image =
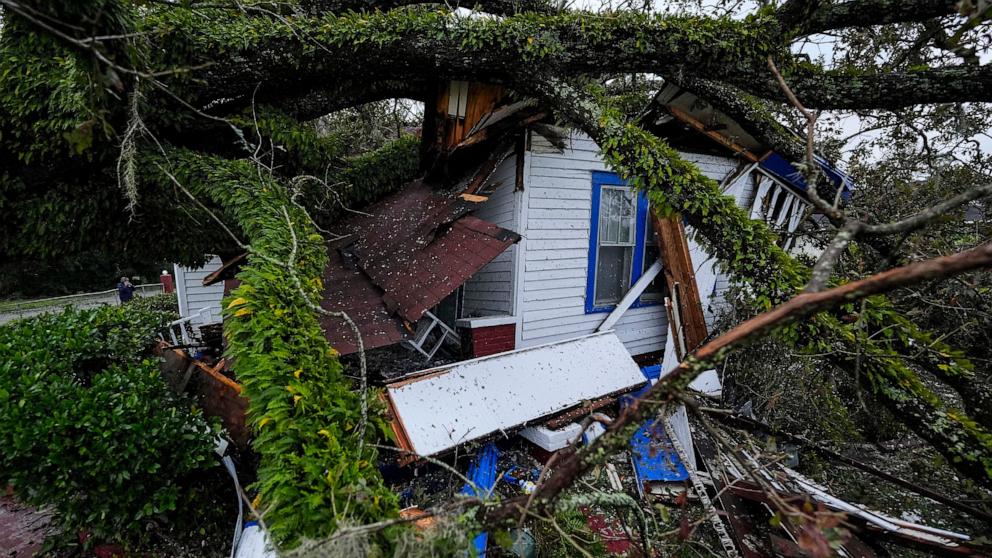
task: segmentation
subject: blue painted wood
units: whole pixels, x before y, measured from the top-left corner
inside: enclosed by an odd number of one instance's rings
[[[612,312],[616,308],[615,304],[596,306],[595,301],[595,285],[597,265],[597,255],[601,190],[603,186],[629,186],[628,182],[612,172],[593,171],[592,178],[591,220],[589,239],[589,250],[585,306],[585,314]],[[637,192],[635,243],[629,285],[634,285],[644,272],[643,258],[649,223],[648,214],[649,207],[647,197],[641,192]],[[660,302],[642,302],[639,298],[630,308],[641,308],[660,305]]]
[[[777,153],[772,153],[760,163],[761,168],[775,175],[801,192],[805,192],[808,186],[802,173],[787,160]],[[815,161],[826,177],[837,187],[843,188],[842,197],[845,201],[850,201],[852,194],[852,189],[857,186],[849,175],[833,166],[830,162],[816,154]]]
[[[688,474],[683,464],[679,458],[660,420],[651,419],[639,428],[632,437],[630,442],[632,462],[639,488],[644,486],[644,482],[678,482],[688,479]]]
[[[688,473],[676,452],[660,420],[650,418],[635,433],[630,439],[631,460],[639,492],[643,495],[645,483],[658,482],[680,482],[688,479]],[[651,384],[621,398],[621,405],[626,406],[646,393],[650,389]],[[650,380],[655,380],[660,376],[661,366],[656,365],[641,368],[642,373]]]

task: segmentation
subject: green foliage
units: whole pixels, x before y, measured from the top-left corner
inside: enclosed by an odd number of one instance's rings
[[[704,175],[663,140],[625,122],[613,112],[600,110],[596,116],[599,120],[599,143],[609,164],[647,194],[652,209],[661,215],[681,214],[700,234],[699,243],[718,259],[726,271],[744,286],[757,311],[763,311],[790,298],[804,286],[809,271],[776,245],[774,235],[764,223],[750,220],[734,199],[723,195],[716,182]],[[916,433],[925,439],[961,470],[986,484],[992,484],[992,433],[962,411],[949,406],[921,381],[917,373],[904,362],[903,355],[915,353],[915,341],[927,341],[895,309],[885,297],[874,297],[866,302],[864,317],[850,324],[831,314],[821,313],[811,319],[774,329],[773,335],[803,353],[831,353],[831,362],[849,372]],[[947,353],[945,366],[958,377],[969,372],[971,366],[958,355]],[[884,334],[880,341],[874,338],[875,331]],[[841,312],[852,313],[850,305]]]
[[[279,45],[287,74],[298,70],[332,77],[334,68],[352,68],[350,54],[365,60],[373,48],[394,55],[395,64],[401,64],[403,51],[424,51],[435,47],[450,48],[455,44],[466,61],[479,56],[531,62],[586,59],[591,69],[600,69],[607,59],[615,62],[614,70],[644,66],[644,54],[655,53],[662,56],[678,52],[678,64],[722,60],[762,60],[768,53],[774,18],[763,14],[745,19],[667,16],[624,11],[605,17],[599,14],[566,11],[554,14],[523,13],[504,18],[462,18],[446,10],[392,10],[384,12],[352,12],[281,21],[204,8],[194,11],[175,8],[148,15],[141,23],[143,29],[159,34],[162,41],[177,47],[163,54],[162,65],[179,67],[208,53],[214,58]],[[217,23],[205,26],[202,18],[214,16]],[[570,39],[579,32],[583,40],[577,44]]]
[[[318,303],[323,289],[321,279],[327,259],[324,243],[304,213],[291,202],[287,188],[267,176],[261,177],[252,163],[204,157],[184,150],[170,155],[177,178],[197,194],[213,199],[241,228],[251,246],[248,260],[238,277],[242,283],[226,301],[225,330],[228,342],[227,356],[234,360],[237,378],[250,402],[249,420],[255,434],[254,447],[261,457],[255,489],[259,492],[267,524],[281,546],[290,548],[306,538],[316,539],[331,533],[342,522],[372,522],[397,515],[397,498],[385,487],[376,467],[376,451],[367,443],[380,438],[374,426],[385,426],[373,406],[365,446],[361,448],[357,430],[362,421],[361,397],[351,389],[335,350],[328,344],[310,303]]]
[[[561,509],[549,520],[535,520],[534,525],[534,534],[538,556],[552,558],[569,558],[577,555],[576,544],[592,556],[607,556],[605,546],[600,536],[589,529],[585,513],[576,508]],[[552,525],[552,521],[557,524],[558,528]]]
[[[179,312],[177,295],[174,291],[173,293],[165,293],[144,297],[136,297],[127,303],[128,310],[131,312],[152,312],[158,314],[168,321],[173,321],[179,319]]]
[[[89,529],[99,538],[134,539],[143,535],[145,521],[164,517],[176,511],[185,478],[212,464],[212,430],[197,410],[168,390],[149,351],[154,335],[171,316],[152,310],[129,305],[88,310],[69,309],[59,314],[49,314],[0,326],[0,484],[9,482],[28,503],[52,508],[60,525],[68,530]]]
[[[346,145],[335,135],[326,136],[318,134],[316,127],[310,123],[301,123],[272,107],[260,107],[256,116],[249,115],[232,119],[233,123],[250,131],[251,141],[256,142],[260,136],[266,138],[286,151],[289,163],[294,171],[302,171],[323,176],[323,172],[327,167],[339,164],[346,149]]]
[[[348,166],[338,174],[337,179],[345,185],[341,194],[345,204],[356,206],[364,205],[381,198],[412,179],[419,170],[419,139],[411,135],[405,135],[371,152],[350,158]]]

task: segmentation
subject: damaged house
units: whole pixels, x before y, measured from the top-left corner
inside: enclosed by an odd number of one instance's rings
[[[483,443],[519,432],[544,459],[568,445],[595,436],[599,412],[624,406],[704,341],[723,307],[730,282],[678,218],[660,218],[649,211],[647,200],[607,166],[590,137],[552,126],[549,113],[532,100],[513,100],[498,86],[452,81],[439,88],[435,103],[426,107],[422,138],[425,178],[408,184],[365,208],[349,208],[333,226],[337,238],[329,242],[322,308],[349,316],[360,336],[345,319],[324,315],[320,320],[331,345],[344,355],[396,346],[409,348],[407,361],[416,368],[372,371],[384,385],[402,465],[422,456],[441,455],[469,442]],[[813,216],[802,174],[783,157],[767,149],[727,117],[688,92],[666,84],[643,122],[704,172],[755,219],[765,220],[778,234],[782,248],[816,254],[800,235],[800,223]],[[706,437],[696,443],[683,406],[663,421],[649,421],[630,439],[630,477],[641,498],[669,497],[689,485],[708,509],[718,504],[731,518],[725,522],[712,515],[713,527],[729,555],[759,556],[796,546],[775,533],[759,544],[752,530],[768,523],[763,504],[739,470],[728,486],[707,471],[726,468]],[[876,514],[839,500],[785,466],[766,481],[787,498],[799,493],[860,520],[865,528],[959,552],[969,537]],[[223,261],[215,256],[204,269],[175,268],[181,314],[193,326],[219,322],[221,298],[234,286],[243,255]],[[500,452],[488,442],[468,472],[476,487],[465,486],[466,495],[495,484]],[[820,158],[821,171],[846,198],[853,186],[849,177]],[[721,387],[717,373],[709,370],[690,386],[700,393],[719,397]],[[874,556],[854,537],[842,555]],[[616,524],[591,514],[589,526],[604,534]],[[614,489],[622,489],[618,472],[610,467],[607,474]],[[528,479],[515,477],[511,466],[505,479],[525,486]],[[486,550],[484,533],[475,542],[481,554]],[[426,368],[441,354],[445,365]]]
[[[412,183],[363,210],[345,213],[334,232],[344,237],[330,244],[324,307],[348,313],[361,330],[365,350],[403,343],[431,358],[444,342],[459,343],[466,358],[537,346],[608,330],[613,330],[633,358],[646,365],[659,363],[669,339],[669,314],[683,327],[701,327],[687,309],[698,303],[708,325],[719,311],[728,282],[679,222],[655,219],[647,210],[647,200],[607,167],[591,138],[548,125],[548,114],[530,100],[511,102],[498,86],[453,81],[439,92],[436,105],[426,111],[423,137],[429,178]],[[727,118],[691,94],[669,85],[659,94],[656,113],[650,116],[654,128],[742,205],[780,231],[783,247],[803,250],[796,230],[810,206],[804,199],[805,184],[799,172],[779,156],[767,150]],[[202,270],[175,268],[182,314],[203,323],[219,319],[223,279],[232,280],[240,258],[225,263],[216,257]],[[330,342],[344,355],[358,350],[354,336],[341,320],[323,320]],[[848,178],[823,162],[824,171],[837,183],[847,185]]]
[[[534,411],[433,448],[431,453],[496,432],[519,428],[565,411],[586,412],[609,404],[675,365],[706,338],[730,282],[677,218],[658,218],[649,211],[646,198],[608,168],[591,138],[549,124],[549,114],[533,100],[512,100],[499,86],[455,81],[439,88],[436,103],[426,109],[422,138],[425,178],[412,182],[367,207],[345,211],[332,230],[340,237],[329,242],[323,308],[347,314],[360,332],[361,342],[345,319],[324,315],[320,320],[331,345],[344,355],[398,345],[411,349],[406,370],[372,370],[385,382],[422,367],[443,350],[447,362],[509,353],[497,367],[530,366],[561,349],[560,344],[605,335],[598,358],[588,359],[584,377],[552,358],[540,373],[559,382],[580,381],[591,384],[617,377],[616,358],[605,358],[616,346],[645,371],[621,385],[606,380],[601,389],[575,393],[573,399],[535,407]],[[809,209],[802,175],[782,157],[768,150],[728,118],[688,92],[669,84],[660,91],[646,122],[756,218],[766,220],[779,234],[786,249],[807,250],[797,232]],[[181,314],[195,326],[219,321],[222,296],[234,286],[243,255],[223,261],[215,257],[204,269],[175,268]],[[549,451],[561,446],[567,435],[547,429],[528,433]],[[692,387],[712,396],[721,393],[716,372],[707,372]],[[822,171],[847,195],[850,179],[821,160]],[[411,452],[419,450],[399,415],[393,429]],[[681,419],[683,446],[693,448],[686,423]],[[563,419],[550,422],[555,429],[571,423]],[[502,395],[509,399],[522,397],[512,389]],[[578,401],[594,402],[576,411]]]

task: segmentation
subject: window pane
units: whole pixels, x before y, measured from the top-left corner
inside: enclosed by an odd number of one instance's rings
[[[604,188],[601,193],[600,220],[600,244],[616,244],[618,237],[619,209],[616,190]]]
[[[621,220],[619,234],[619,243],[635,243],[636,215],[633,192],[630,190],[620,190],[621,204]]]
[[[618,302],[629,287],[629,282],[633,247],[620,247],[602,246],[599,250],[597,265],[595,296],[595,305],[611,304]]]
[[[601,189],[599,223],[599,238],[601,245],[631,244],[635,243],[636,213],[633,192],[626,188],[619,188],[605,187]]]

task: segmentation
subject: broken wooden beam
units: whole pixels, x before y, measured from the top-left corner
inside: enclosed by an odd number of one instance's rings
[[[676,300],[679,320],[669,320],[674,329],[677,321],[681,326],[681,331],[673,329],[672,333],[676,339],[683,338],[687,352],[690,353],[703,344],[708,334],[691,256],[682,219],[677,215],[660,219],[652,210],[651,216],[664,269],[664,274],[669,293],[678,293]],[[682,353],[677,360],[681,360],[686,356]]]
[[[677,119],[722,145],[728,148],[752,162],[759,162],[759,157],[743,146],[739,144],[703,123],[685,111],[673,105],[668,105],[664,108]]]

